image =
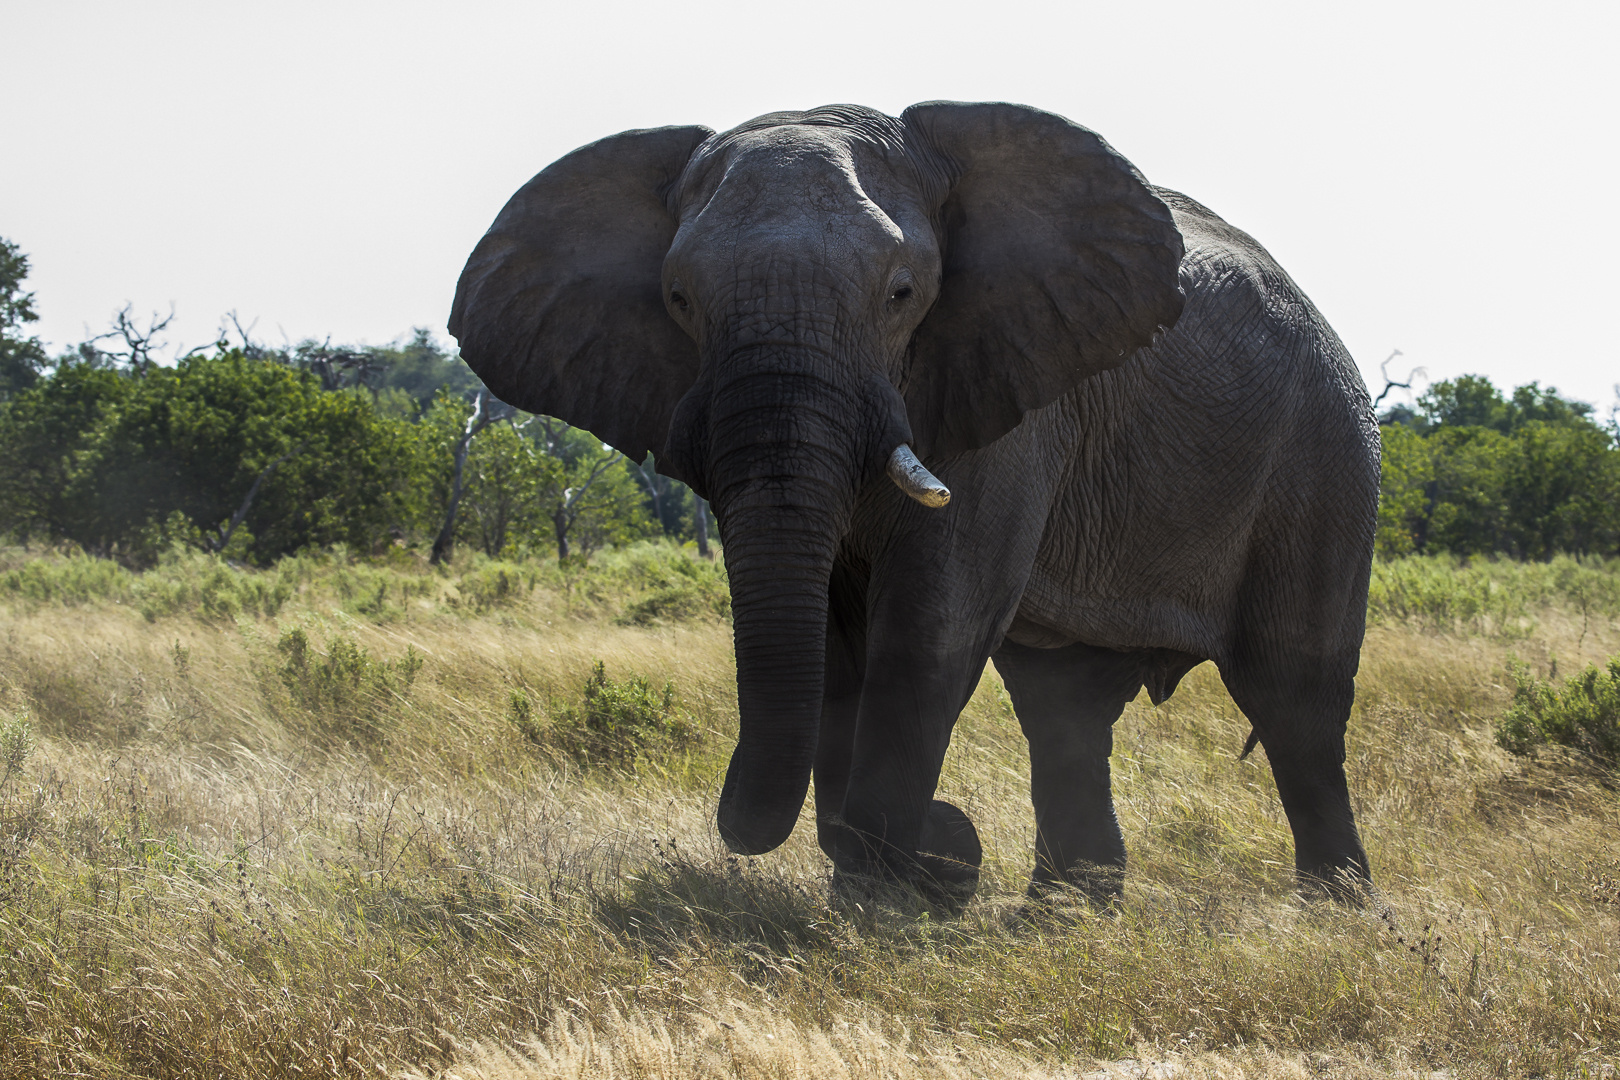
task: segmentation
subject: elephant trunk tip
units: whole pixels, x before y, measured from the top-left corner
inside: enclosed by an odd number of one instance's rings
[[[926,468],[907,444],[903,443],[896,447],[890,456],[887,468],[888,475],[903,492],[925,506],[940,509],[949,503],[951,496],[949,489]]]
[[[736,855],[757,856],[773,850],[784,842],[790,834],[797,819],[797,814],[783,815],[750,814],[739,807],[736,798],[724,793],[717,814],[718,831],[728,850]]]

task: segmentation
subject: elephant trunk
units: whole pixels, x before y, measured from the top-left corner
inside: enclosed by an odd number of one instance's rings
[[[720,798],[718,825],[728,847],[739,854],[761,854],[778,846],[791,833],[806,795],[816,750],[822,704],[829,575],[837,532],[795,514],[730,512],[723,519],[728,574],[732,588],[740,731]]]
[[[878,475],[892,447],[907,436],[898,397],[885,383],[872,389],[831,385],[806,368],[815,358],[788,354],[749,364],[745,374],[716,388],[709,411],[708,484],[723,536],[732,597],[740,720],[739,737],[720,796],[718,826],[731,851],[755,855],[776,848],[792,832],[806,795],[816,751],[822,707],[829,579],[835,554],[861,486]]]

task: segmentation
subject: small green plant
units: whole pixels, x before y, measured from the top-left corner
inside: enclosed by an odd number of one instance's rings
[[[1610,766],[1620,765],[1620,656],[1609,660],[1605,670],[1593,665],[1562,681],[1536,679],[1525,664],[1514,662],[1509,668],[1515,684],[1513,703],[1497,725],[1496,736],[1499,745],[1515,754],[1527,754],[1538,746],[1551,743],[1570,747]]]
[[[27,711],[0,716],[0,794],[5,791],[13,777],[19,775],[36,745],[34,733]]]
[[[382,717],[391,701],[406,698],[423,664],[422,656],[410,645],[403,657],[394,661],[375,661],[364,647],[348,637],[338,636],[330,641],[324,654],[314,649],[303,629],[295,628],[283,634],[277,646],[285,659],[280,676],[294,702],[321,720],[335,735],[373,737],[380,734]]]
[[[544,726],[535,718],[533,704],[525,691],[515,690],[510,693],[509,702],[509,717],[514,725],[523,736],[530,741],[539,744],[544,742]]]
[[[560,709],[556,726],[562,745],[578,759],[592,761],[627,761],[653,749],[679,750],[699,740],[701,732],[690,716],[677,708],[673,684],[668,682],[658,691],[645,676],[635,676],[619,681],[608,678],[603,661],[597,660],[584,686],[582,709]]]

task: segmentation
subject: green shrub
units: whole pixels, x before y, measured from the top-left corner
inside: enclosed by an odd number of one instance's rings
[[[1516,754],[1527,754],[1538,746],[1550,743],[1570,747],[1610,766],[1620,765],[1620,657],[1609,659],[1606,671],[1592,665],[1562,682],[1535,678],[1525,664],[1515,663],[1509,668],[1515,683],[1513,704],[1497,725],[1496,737],[1500,746]]]
[[[138,576],[111,560],[77,554],[64,557],[36,557],[0,574],[0,594],[40,604],[55,603],[82,604],[97,600],[125,600],[131,595]]]
[[[532,702],[524,691],[512,691],[509,697],[509,719],[525,738],[538,744],[544,745],[546,741],[546,728],[535,716]]]
[[[551,733],[554,742],[578,760],[589,762],[627,761],[654,750],[679,750],[699,741],[702,734],[691,716],[677,708],[673,684],[668,682],[657,690],[645,676],[633,676],[621,682],[608,678],[603,661],[597,660],[584,686],[582,704],[577,708],[567,705],[557,708]],[[513,707],[514,720],[529,738],[540,741],[541,732],[529,716],[527,699],[514,694]]]
[[[279,674],[293,702],[312,715],[320,728],[340,738],[375,738],[382,733],[382,720],[391,704],[406,698],[424,661],[411,645],[404,656],[394,661],[378,661],[354,640],[341,636],[332,639],[324,655],[312,647],[304,630],[296,628],[283,634],[277,647],[286,659]]]
[[[166,553],[153,568],[134,576],[133,597],[135,605],[149,621],[169,615],[188,613],[216,619],[229,619],[241,614],[274,617],[296,590],[294,579],[278,568],[261,571],[235,567],[216,556],[175,548]]]
[[[479,613],[526,600],[534,587],[537,576],[536,568],[508,562],[491,561],[480,565],[460,575],[456,582],[456,588],[459,598],[453,604],[474,613]]]
[[[671,554],[659,561],[647,560],[635,566],[637,585],[646,590],[645,595],[627,604],[616,620],[621,625],[649,626],[665,621],[684,621],[696,618],[725,618],[729,616],[731,599],[723,568],[712,562],[694,560],[678,549],[667,549]]]
[[[1375,563],[1369,585],[1368,622],[1397,621],[1412,622],[1435,632],[1471,631],[1518,637],[1529,630],[1530,599],[1518,576],[1509,574],[1504,581],[1485,563],[1473,563],[1447,556],[1415,556]]]

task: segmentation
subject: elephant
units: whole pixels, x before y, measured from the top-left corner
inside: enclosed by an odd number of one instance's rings
[[[1106,903],[1121,897],[1126,854],[1109,780],[1113,724],[1142,688],[1159,704],[1194,665],[1211,660],[1262,743],[1293,835],[1299,888],[1352,900],[1372,883],[1344,776],[1345,739],[1363,635],[1380,474],[1378,433],[1365,386],[1344,346],[1312,303],[1256,241],[1189,197],[1152,184],[1095,132],[1049,112],[1014,104],[930,101],[893,116],[852,104],[770,113],[719,134],[698,125],[627,131],[581,147],[545,168],[514,195],[473,250],[459,279],[448,326],[469,365],[504,402],[567,420],[709,499],[721,533],[732,594],[740,733],[718,797],[717,830],[733,853],[764,854],[791,835],[813,780],[817,839],[839,876],[915,883],[961,899],[976,889],[981,849],[971,820],[934,795],[953,727],[992,658],[1029,744],[1036,834],[1032,897],[1074,890]]]

